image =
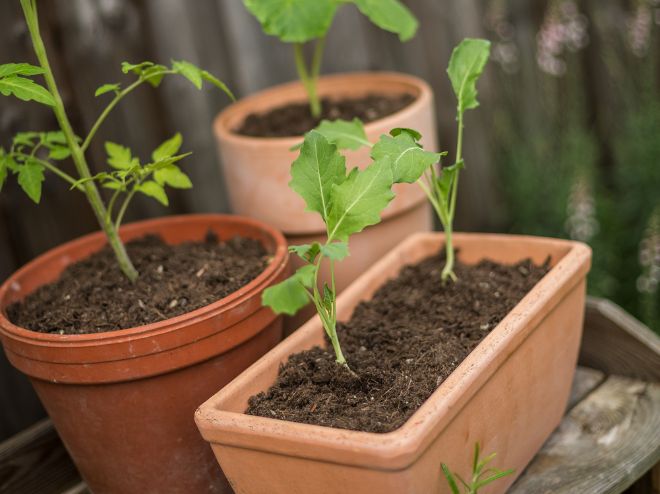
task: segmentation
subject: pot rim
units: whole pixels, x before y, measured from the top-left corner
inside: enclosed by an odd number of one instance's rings
[[[346,80],[369,78],[376,81],[385,79],[390,81],[408,85],[415,98],[413,102],[400,110],[384,117],[365,124],[365,131],[367,135],[377,127],[388,127],[388,122],[405,118],[407,114],[416,112],[433,98],[432,90],[427,82],[420,78],[412,75],[390,71],[361,71],[325,75],[320,77],[318,82],[320,96],[326,96],[331,93],[333,85]],[[303,136],[273,137],[255,137],[238,134],[228,125],[228,121],[240,114],[243,118],[252,112],[251,107],[253,102],[284,92],[303,87],[299,79],[285,83],[273,86],[244,97],[231,104],[220,112],[214,120],[213,125],[216,135],[219,139],[244,145],[255,144],[276,145],[289,148],[300,143]],[[279,101],[275,106],[282,105]],[[329,86],[325,92],[325,86]]]
[[[37,332],[13,324],[5,314],[7,293],[12,285],[28,272],[39,269],[41,265],[50,263],[71,249],[81,245],[102,241],[101,248],[106,245],[103,231],[98,231],[87,234],[67,242],[47,251],[24,265],[3,282],[0,288],[0,335],[32,345],[76,347],[93,346],[116,343],[173,332],[201,320],[212,318],[241,304],[253,296],[286,268],[288,257],[287,243],[282,233],[267,224],[251,218],[225,214],[192,214],[167,216],[128,223],[120,228],[120,237],[134,238],[149,233],[149,229],[168,224],[173,225],[195,221],[202,223],[222,222],[247,225],[262,231],[271,238],[275,246],[271,262],[258,276],[236,291],[225,297],[207,305],[175,317],[149,324],[99,333],[67,335]]]
[[[269,354],[287,349],[284,359],[304,346],[321,327],[318,315],[314,317],[203,404],[196,412],[195,419],[202,435],[209,443],[239,448],[385,471],[403,470],[416,460],[432,443],[433,439],[446,428],[465,405],[534,330],[540,321],[579,284],[589,270],[592,249],[580,242],[531,236],[469,233],[455,233],[456,246],[463,240],[479,238],[482,242],[502,241],[507,239],[538,243],[564,248],[566,252],[552,268],[479,344],[401,427],[389,433],[372,433],[299,423],[223,410],[220,402],[233,396],[243,395],[242,384],[237,381],[243,376],[254,377],[273,364],[265,361]],[[442,243],[443,233],[419,233],[410,236],[367,271],[339,296],[339,310],[362,291],[359,281],[381,271],[400,258],[401,252],[417,242],[438,240]]]

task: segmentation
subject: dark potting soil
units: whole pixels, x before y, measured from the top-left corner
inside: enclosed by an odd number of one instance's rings
[[[250,398],[246,413],[290,421],[361,431],[385,433],[397,429],[424,403],[435,390],[481,341],[549,270],[549,263],[538,267],[528,260],[509,266],[485,260],[474,266],[458,264],[455,270],[459,281],[442,284],[440,276],[444,262],[442,256],[433,256],[415,265],[405,267],[397,278],[389,281],[381,287],[370,301],[359,304],[349,322],[337,325],[343,352],[355,376],[336,362],[330,345],[327,350],[317,347],[291,356],[288,362],[282,366],[275,384],[268,390]]]
[[[135,283],[130,282],[118,268],[113,252],[107,247],[85,259],[68,267],[56,282],[42,286],[19,302],[8,307],[8,318],[18,326],[45,333],[75,334],[96,333],[133,327],[160,321],[197,309],[223,298],[247,284],[264,270],[269,261],[267,252],[257,240],[237,237],[222,243],[211,232],[199,242],[190,242],[172,246],[165,244],[160,237],[151,235],[128,243],[126,249],[140,275]]]
[[[331,120],[343,119],[350,120],[357,118],[366,123],[388,116],[410,105],[416,99],[412,95],[405,93],[394,96],[378,94],[371,94],[358,98],[348,98],[336,100],[325,98],[321,101],[322,107],[322,113],[320,118],[314,118],[311,114],[308,102],[293,103],[278,107],[264,113],[256,113],[250,114],[236,131],[238,134],[255,137],[283,137],[300,136],[313,129],[324,119]]]

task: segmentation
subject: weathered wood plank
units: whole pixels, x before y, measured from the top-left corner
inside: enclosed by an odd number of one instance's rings
[[[589,297],[586,306],[584,330],[579,360],[580,365],[597,369],[609,374],[615,374],[647,381],[660,381],[660,338],[647,327],[631,316],[615,304],[607,300]]]
[[[611,376],[601,385],[570,411],[561,424],[510,491],[514,494],[579,493],[609,494],[620,493],[654,466],[660,458],[660,385],[615,376]]]
[[[584,367],[578,367],[575,374],[567,407],[567,411],[571,409],[604,381],[606,378],[605,374],[597,370]]]
[[[53,428],[50,420],[45,419],[0,445],[0,493],[38,494],[59,493],[71,488],[80,483],[80,477],[74,465]]]

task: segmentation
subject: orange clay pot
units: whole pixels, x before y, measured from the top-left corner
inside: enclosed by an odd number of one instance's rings
[[[214,130],[218,145],[231,205],[235,213],[256,218],[273,225],[284,232],[291,244],[322,241],[325,237],[325,226],[317,213],[306,212],[304,200],[288,187],[291,165],[299,153],[289,149],[302,141],[303,136],[280,138],[258,138],[239,135],[235,131],[250,113],[260,113],[291,102],[305,102],[307,97],[301,82],[293,82],[268,89],[234,103],[218,115],[214,123]],[[359,97],[370,93],[387,94],[409,93],[416,97],[415,101],[400,111],[366,125],[365,130],[370,141],[375,142],[394,127],[407,127],[417,129],[423,136],[422,142],[427,150],[437,151],[437,134],[432,90],[423,80],[407,75],[386,72],[372,73],[367,72],[325,76],[319,79],[318,91],[321,98]],[[409,234],[432,230],[432,216],[430,207],[423,192],[417,184],[397,184],[394,189],[396,197],[384,211],[381,223],[351,237],[350,244],[351,256],[336,266],[335,276],[338,290],[342,289]],[[369,148],[346,152],[347,168],[364,168],[370,163]],[[300,260],[292,259],[295,268]],[[327,279],[327,271],[322,278]]]
[[[193,419],[193,411],[205,399],[232,379],[281,340],[282,321],[269,310],[261,306],[261,294],[265,288],[283,279],[289,269],[285,238],[275,229],[254,220],[222,215],[189,215],[139,222],[122,227],[120,234],[125,241],[151,233],[158,233],[169,243],[202,240],[210,229],[222,239],[238,236],[258,239],[273,256],[271,263],[258,277],[236,292],[210,305],[164,321],[134,328],[96,334],[76,335],[42,334],[15,326],[5,317],[5,308],[42,285],[56,280],[65,267],[99,250],[107,242],[101,233],[91,234],[53,249],[19,270],[0,287],[0,335],[7,357],[15,367],[27,374],[84,479],[95,494],[196,493],[231,493],[208,447],[197,433]]]
[[[465,478],[469,478],[471,457],[475,442],[481,443],[483,453],[497,452],[496,466],[521,472],[560,421],[568,399],[581,336],[586,279],[590,264],[590,248],[578,242],[507,235],[458,234],[455,238],[462,262],[474,263],[485,257],[509,264],[530,256],[538,264],[551,255],[552,269],[454,371],[411,418],[399,430],[384,434],[357,432],[245,415],[248,398],[273,384],[280,366],[292,354],[324,343],[323,329],[317,316],[277,346],[199,408],[195,419],[204,438],[209,441],[223,470],[237,494],[423,494],[450,493],[439,466],[444,462]],[[414,263],[437,252],[443,242],[443,234],[425,233],[411,236],[349,286],[338,299],[338,319],[347,321],[358,302],[369,299],[384,282],[396,276],[404,265]],[[503,493],[516,477],[511,475],[482,490],[485,494]]]

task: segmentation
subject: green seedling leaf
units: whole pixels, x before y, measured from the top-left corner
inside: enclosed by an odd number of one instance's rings
[[[320,245],[317,241],[312,244],[295,245],[289,246],[289,252],[292,252],[299,256],[302,259],[310,263],[313,263],[320,252]]]
[[[452,492],[452,494],[460,494],[460,491],[456,482],[453,475],[446,464],[442,463],[441,466],[443,472],[446,478]]]
[[[203,79],[208,82],[220,89],[224,92],[234,101],[236,100],[235,96],[225,83],[220,80],[205,70],[202,70],[201,73]]]
[[[453,89],[458,101],[458,111],[460,115],[466,110],[478,107],[476,83],[482,73],[490,54],[490,42],[482,39],[465,39],[454,49],[449,64],[447,71],[452,84]]]
[[[42,134],[42,141],[47,145],[57,145],[55,144],[65,145],[67,144],[66,135],[61,131],[49,131]]]
[[[262,297],[262,304],[271,308],[275,313],[280,314],[294,315],[302,308],[308,304],[310,300],[307,289],[313,285],[315,267],[312,265],[305,265],[297,270],[291,277],[278,284],[264,290]]]
[[[332,22],[339,2],[334,0],[244,0],[245,7],[257,18],[266,34],[277,36],[282,42],[301,43],[325,36]]]
[[[97,97],[107,93],[110,92],[118,93],[119,92],[121,88],[120,84],[116,83],[108,83],[110,84],[105,84],[99,87],[95,92],[95,97]]]
[[[121,145],[109,141],[105,143],[105,149],[108,156],[108,162],[110,166],[116,169],[129,169],[137,164],[137,158],[133,158],[130,149]]]
[[[172,66],[174,70],[189,80],[197,89],[201,89],[203,80],[202,71],[201,69],[189,62],[185,61],[174,61]]]
[[[418,27],[418,21],[406,6],[397,0],[352,0],[359,10],[370,19],[370,21],[382,29],[397,34],[401,41],[407,41],[415,35]]]
[[[422,134],[415,130],[415,129],[408,128],[404,128],[400,127],[402,128],[395,128],[390,131],[390,136],[395,137],[403,133],[410,135],[412,139],[416,141],[420,141],[422,138]]]
[[[346,178],[345,158],[339,154],[335,145],[330,143],[320,132],[313,130],[306,134],[299,156],[292,164],[291,172],[292,180],[288,185],[305,200],[307,206],[306,210],[318,212],[327,224],[333,193],[332,187],[342,183]]]
[[[137,75],[140,76],[145,69],[154,65],[154,62],[145,61],[137,64],[133,64],[124,61],[121,65],[121,69],[124,74],[129,74],[127,73],[132,72]]]
[[[341,261],[349,255],[349,250],[347,242],[334,242],[332,243],[320,246],[320,252],[326,257],[334,261]]]
[[[44,167],[36,162],[30,160],[18,168],[18,182],[21,187],[28,197],[38,204],[40,201],[42,189],[42,184],[44,180]]]
[[[147,82],[154,87],[158,87],[160,84],[165,74],[164,73],[167,69],[167,67],[157,64],[151,66],[146,68],[142,72],[141,77]]]
[[[328,313],[332,311],[333,304],[335,299],[335,295],[332,289],[324,282],[322,300],[322,304],[325,309]]]
[[[24,101],[35,101],[50,106],[55,106],[55,100],[49,91],[40,85],[30,79],[19,76],[14,75],[0,79],[0,94],[7,96],[12,95]]]
[[[441,173],[437,180],[438,180],[438,186],[440,190],[440,195],[442,199],[446,201],[448,199],[451,187],[451,183],[452,184],[457,174],[460,170],[464,168],[464,162],[463,160],[453,165],[442,168]]]
[[[325,136],[328,141],[336,145],[339,150],[349,149],[356,150],[364,146],[372,146],[368,140],[364,128],[363,124],[357,117],[352,121],[341,120],[329,121],[324,119],[315,130]]]
[[[472,469],[474,473],[477,473],[479,470],[480,447],[480,443],[477,441],[475,444],[473,456]]]
[[[137,186],[137,190],[143,194],[147,196],[151,197],[155,199],[160,203],[166,207],[169,203],[168,198],[164,188],[155,181],[147,181]]]
[[[49,151],[49,156],[48,154],[49,159],[58,160],[63,160],[68,158],[71,154],[70,148],[63,146],[52,146]]]
[[[175,165],[171,164],[163,168],[159,169],[154,172],[154,180],[160,185],[167,185],[174,188],[181,189],[188,189],[192,188],[192,183],[189,177]]]
[[[394,197],[391,187],[393,182],[390,164],[375,162],[364,170],[353,169],[345,181],[333,186],[331,208],[327,223],[328,227],[328,238],[346,241],[350,235],[361,231],[366,227],[378,223],[380,219],[380,214]]]
[[[374,145],[371,154],[372,158],[378,162],[382,161],[388,163],[391,168],[394,182],[397,183],[403,182],[408,183],[412,183],[418,180],[429,167],[439,162],[443,154],[426,151],[421,147],[410,133],[404,131],[393,137],[382,135],[378,143]]]
[[[7,77],[13,75],[17,75],[30,76],[43,74],[44,70],[40,67],[36,66],[26,63],[8,63],[0,65],[0,78]]]
[[[117,180],[111,180],[103,183],[102,182],[102,187],[112,190],[123,190],[125,189],[125,185],[121,182]]]
[[[160,161],[173,156],[180,150],[182,143],[182,137],[180,133],[176,133],[173,137],[163,142],[158,148],[154,150],[151,156],[154,162]]]
[[[14,136],[13,143],[14,147],[23,146],[34,147],[36,139],[40,137],[38,132],[19,132]]]
[[[494,474],[476,483],[475,487],[475,491],[489,484],[506,476],[513,474],[515,470],[510,469],[503,471],[498,471]]]

